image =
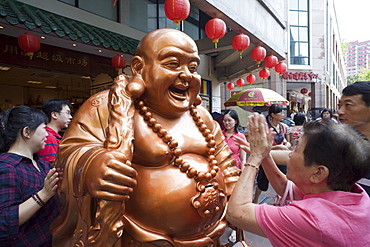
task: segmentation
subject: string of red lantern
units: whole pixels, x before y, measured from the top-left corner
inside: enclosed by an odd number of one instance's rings
[[[307,88],[303,88],[299,91],[303,94],[305,94],[309,91],[308,90]]]
[[[230,90],[234,89],[234,84],[230,82],[230,83],[227,84],[227,88]]]
[[[241,63],[242,61],[242,55],[243,51],[247,49],[248,48],[250,44],[250,40],[248,36],[244,34],[241,33],[233,37],[232,41],[232,45],[233,49],[239,52],[240,60]]]
[[[275,70],[278,74],[279,72],[280,77],[283,73],[285,73],[287,69],[287,65],[283,62],[278,63],[275,67]]]
[[[236,84],[240,87],[244,86],[245,82],[244,80],[240,78],[240,80],[239,78],[236,82]]]
[[[251,53],[251,57],[258,65],[258,67],[261,62],[266,56],[266,49],[260,46],[258,46],[254,48]]]
[[[177,26],[179,25],[181,21],[185,20],[189,15],[190,11],[190,5],[189,0],[166,0],[164,4],[165,15]]]
[[[276,56],[272,55],[268,56],[267,56],[264,61],[265,68],[266,67],[270,69],[268,70],[270,70],[275,67],[278,63],[278,58]]]
[[[256,79],[254,75],[252,74],[251,74],[247,76],[246,79],[247,81],[250,85],[255,82]]]
[[[269,70],[265,68],[266,69],[263,69],[259,71],[259,75],[263,80],[267,79],[270,75],[270,74]]]
[[[25,51],[26,51],[27,56],[29,56],[31,60],[32,59],[34,52],[38,51],[40,48],[40,40],[34,35],[30,33],[26,33],[19,36],[18,37],[18,44],[21,49]]]
[[[117,71],[121,69],[125,66],[126,62],[126,61],[123,55],[117,55],[113,57],[111,62],[112,62],[113,67],[115,67]]]
[[[215,49],[217,49],[217,45],[220,39],[225,35],[226,31],[226,25],[224,21],[218,18],[213,18],[206,23],[205,27],[205,31],[208,38],[212,39],[212,41],[214,44]]]

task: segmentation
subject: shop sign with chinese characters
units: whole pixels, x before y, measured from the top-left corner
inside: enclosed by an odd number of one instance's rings
[[[310,80],[317,79],[319,75],[311,72],[294,72],[296,73],[290,72],[285,72],[282,76],[283,79],[287,79],[302,80]]]
[[[111,58],[107,58],[84,53],[67,49],[52,46],[44,44],[41,44],[40,50],[34,53],[32,60],[27,56],[25,51],[20,48],[17,43],[17,39],[9,36],[0,35],[0,63],[3,63],[20,66],[24,66],[36,68],[47,69],[65,72],[76,73],[86,75],[96,76],[95,73],[105,73],[114,75],[115,73],[114,69],[111,64]]]

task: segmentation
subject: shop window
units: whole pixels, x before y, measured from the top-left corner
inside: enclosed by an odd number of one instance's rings
[[[113,2],[101,1],[96,1],[92,4],[90,0],[59,0],[59,1],[76,7],[87,11],[95,14],[113,21],[118,21],[118,10],[119,2],[118,0],[116,6],[112,6]]]
[[[309,24],[308,0],[290,0],[289,12],[290,16],[290,63],[297,65],[309,65],[309,53],[310,55],[309,46],[309,27],[308,22]]]

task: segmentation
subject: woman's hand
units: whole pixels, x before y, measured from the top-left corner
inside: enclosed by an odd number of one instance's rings
[[[242,149],[248,154],[250,154],[250,145],[248,141],[239,137],[235,135],[234,134],[233,139],[236,145],[240,147]]]
[[[251,156],[256,157],[254,158],[262,159],[268,156],[272,147],[273,139],[273,130],[269,129],[264,116],[256,113],[249,117],[248,127],[249,133],[248,139],[250,146],[250,152]]]
[[[51,197],[55,195],[56,192],[58,187],[57,184],[59,180],[58,175],[57,171],[56,173],[56,168],[52,168],[48,173],[44,180],[44,185],[43,189],[39,192],[39,195],[44,202],[48,201]]]

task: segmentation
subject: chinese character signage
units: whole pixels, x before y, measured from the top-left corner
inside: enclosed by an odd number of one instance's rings
[[[318,74],[315,74],[311,72],[294,72],[296,73],[290,72],[285,72],[282,76],[283,79],[287,79],[302,80],[311,80],[316,79],[318,78]]]
[[[116,73],[114,69],[111,65],[111,59],[103,57],[80,52],[48,45],[42,43],[39,51],[35,52],[31,60],[22,49],[18,46],[16,38],[3,35],[0,35],[0,63],[21,66],[25,66],[35,68],[47,69],[57,71],[86,75],[96,76],[101,73],[106,73],[114,77]]]

